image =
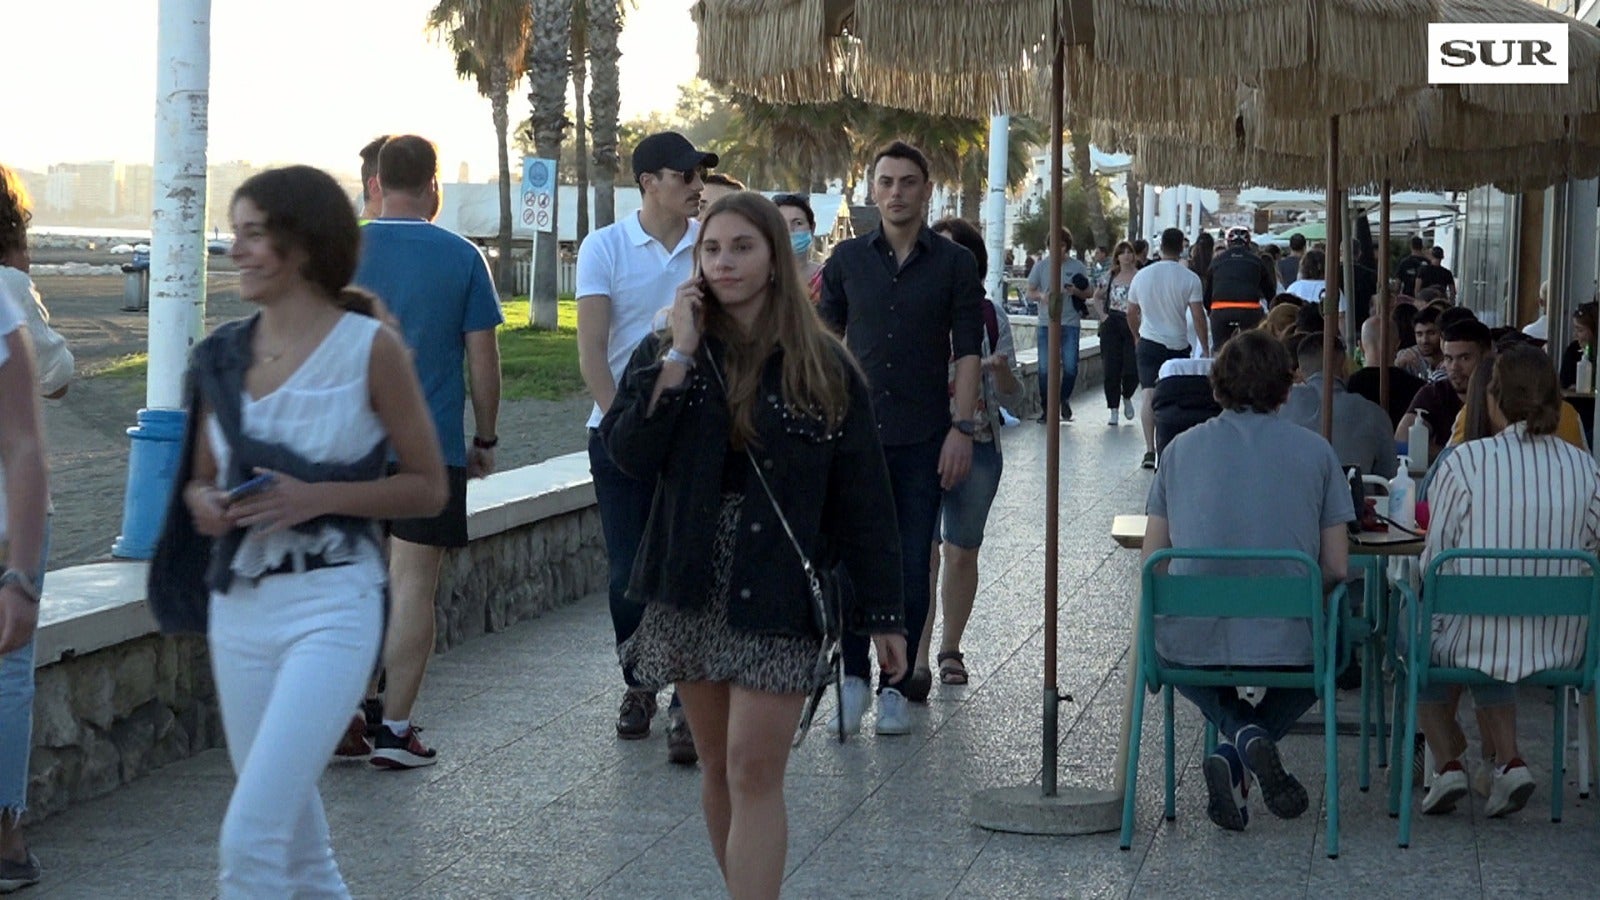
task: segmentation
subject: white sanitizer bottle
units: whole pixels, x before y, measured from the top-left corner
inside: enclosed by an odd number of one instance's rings
[[[1411,471],[1425,472],[1429,463],[1430,450],[1429,429],[1424,417],[1426,412],[1419,410],[1407,433],[1407,454],[1410,461]]]
[[[1407,529],[1414,529],[1416,525],[1415,516],[1415,485],[1408,471],[1410,460],[1402,454],[1399,458],[1399,466],[1396,476],[1389,481],[1389,517],[1394,524]]]

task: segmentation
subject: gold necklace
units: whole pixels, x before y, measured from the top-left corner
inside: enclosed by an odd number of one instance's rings
[[[287,354],[296,349],[303,344],[310,334],[315,333],[315,328],[302,334],[276,353],[261,353],[260,357],[263,364],[273,364],[284,358]]]

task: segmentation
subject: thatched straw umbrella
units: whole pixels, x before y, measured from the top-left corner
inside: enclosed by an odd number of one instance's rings
[[[1396,164],[1420,179],[1444,166],[1441,156],[1386,144],[1381,171],[1363,172],[1355,155],[1342,151],[1340,114],[1388,104],[1426,85],[1425,40],[1429,21],[1549,21],[1548,13],[1523,0],[1112,0],[699,0],[701,76],[771,100],[831,100],[847,93],[877,103],[939,113],[1030,109],[1030,96],[1047,98],[1052,126],[1051,184],[1061,183],[1064,99],[1086,114],[1132,123],[1232,121],[1238,107],[1229,92],[1241,86],[1259,90],[1264,111],[1271,117],[1317,120],[1313,132],[1289,134],[1271,148],[1251,147],[1209,157],[1214,167],[1256,165],[1233,180],[1300,180],[1308,147],[1307,139],[1322,135],[1328,196],[1338,197],[1346,167],[1363,180],[1386,180]],[[1053,797],[1055,785],[1056,647],[1059,429],[1050,427],[1047,440],[1046,531],[1044,794]],[[1495,112],[1563,116],[1600,112],[1600,78],[1554,90],[1539,86],[1473,86],[1460,94],[1471,105]],[[1568,171],[1589,158],[1569,141],[1554,140],[1513,151],[1519,164],[1545,172],[1545,164],[1565,153]],[[1481,184],[1505,149],[1477,156],[1466,150],[1448,160],[1451,171]],[[1340,240],[1329,243],[1329,295],[1338,298]],[[1600,32],[1573,25],[1575,60]],[[1054,426],[1059,394],[1059,369],[1051,366],[1048,405]],[[1059,250],[1052,253],[1051,311],[1059,310]],[[1059,358],[1060,326],[1051,324],[1048,358]],[[1327,333],[1336,327],[1337,301],[1325,307]],[[1350,126],[1362,136],[1377,136],[1356,114]],[[1340,208],[1329,205],[1330,230],[1339,234]],[[1051,59],[1048,90],[1039,90],[1044,59]],[[1331,398],[1324,397],[1324,434],[1331,431]],[[1056,191],[1051,233],[1058,233],[1060,191]],[[1394,126],[1415,138],[1417,123]],[[1527,168],[1499,174],[1526,179]]]

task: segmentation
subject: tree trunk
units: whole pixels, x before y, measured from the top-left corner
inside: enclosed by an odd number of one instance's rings
[[[578,243],[582,243],[589,233],[589,132],[584,95],[587,80],[584,59],[587,50],[579,40],[573,48],[573,98],[578,104],[576,111],[576,120],[573,124],[573,143],[579,144],[573,174],[578,182]]]
[[[569,64],[571,6],[569,0],[532,0],[534,21],[538,23],[529,46],[527,61],[531,82],[532,127],[536,154],[541,158],[559,161],[561,145],[569,122],[565,116],[565,94],[570,75]],[[556,329],[558,322],[558,253],[559,204],[553,204],[550,231],[537,233],[535,244],[535,278],[530,290],[531,323],[535,328]],[[560,175],[557,171],[555,182],[559,185]]]
[[[1083,190],[1086,212],[1089,218],[1091,231],[1090,242],[1086,244],[1080,240],[1075,245],[1084,251],[1103,244],[1108,245],[1112,243],[1105,219],[1099,178],[1092,171],[1089,134],[1086,124],[1078,116],[1074,115],[1069,118],[1073,170]]]
[[[979,219],[986,172],[987,159],[982,149],[974,149],[963,162],[961,170],[961,197],[959,205],[959,217],[975,224]]]
[[[497,138],[496,142],[498,157],[499,230],[497,244],[498,256],[495,269],[496,286],[501,296],[505,297],[513,293],[514,277],[512,254],[513,209],[512,205],[508,142],[509,118],[508,108],[510,84],[509,68],[503,63],[496,63],[491,73],[492,115]]]
[[[614,196],[620,161],[618,151],[618,127],[620,96],[619,77],[620,51],[618,41],[622,25],[621,0],[588,0],[588,43],[591,67],[590,98],[593,180],[596,195],[594,212],[595,228],[604,227],[615,222]]]
[[[1139,235],[1145,233],[1142,219],[1143,209],[1143,184],[1131,170],[1126,177],[1126,189],[1128,206],[1127,233],[1126,239],[1132,241]]]

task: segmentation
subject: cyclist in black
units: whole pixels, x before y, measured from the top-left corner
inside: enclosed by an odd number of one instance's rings
[[[1208,311],[1213,353],[1237,332],[1256,327],[1265,316],[1266,305],[1276,295],[1276,279],[1270,264],[1263,259],[1253,244],[1250,228],[1235,226],[1226,230],[1226,247],[1214,256],[1203,283],[1204,298]]]

